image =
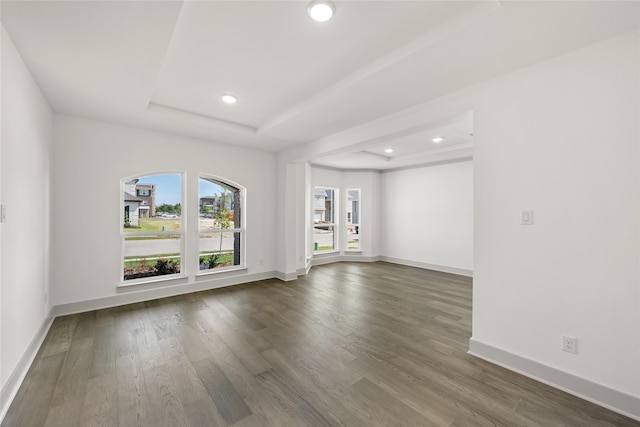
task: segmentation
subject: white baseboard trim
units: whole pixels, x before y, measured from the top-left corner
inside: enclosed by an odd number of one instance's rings
[[[280,271],[276,271],[278,272],[275,272],[273,277],[277,278],[283,281],[290,281],[295,280],[297,279],[299,274],[298,271],[297,271],[293,273],[285,273]]]
[[[0,424],[1,424],[26,375],[34,360],[53,322],[54,318],[51,309],[36,334],[11,373],[0,391]]]
[[[374,262],[381,261],[381,257],[379,256],[365,256],[349,254],[346,254],[342,255],[341,261],[346,262]]]
[[[492,346],[471,338],[469,342],[469,354],[541,382],[636,420],[640,421],[640,396],[635,396],[625,393],[543,364]]]
[[[315,266],[327,264],[340,262],[342,261],[342,257],[340,254],[336,253],[335,254],[329,255],[321,255],[323,256],[314,255],[313,259],[311,261],[311,266]]]
[[[310,267],[320,265],[339,262],[374,262],[382,260],[380,256],[364,256],[352,254],[342,254],[337,253],[329,255],[315,255],[311,261]]]
[[[307,275],[309,272],[312,266],[311,260],[313,259],[310,257],[308,257],[304,267],[301,267],[297,269],[297,275],[300,276]]]
[[[282,280],[280,272],[272,271],[260,273],[235,275],[227,273],[223,276],[213,279],[208,276],[198,278],[195,282],[155,288],[151,288],[147,287],[142,290],[132,290],[129,288],[119,288],[120,294],[112,296],[90,300],[57,305],[52,308],[52,316],[61,316],[140,302],[218,288],[273,278],[279,278]]]
[[[473,277],[473,270],[463,269],[455,267],[445,266],[421,262],[395,258],[386,256],[381,256],[379,260],[383,261],[398,264],[414,267],[460,275],[469,277]]]

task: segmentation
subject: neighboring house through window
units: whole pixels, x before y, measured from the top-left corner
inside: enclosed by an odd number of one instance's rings
[[[121,238],[123,251],[122,260],[122,281],[144,282],[154,280],[155,276],[181,275],[184,249],[184,229],[181,216],[181,207],[183,202],[182,173],[166,173],[129,178],[122,182],[122,198],[123,213],[121,231]],[[172,206],[171,216],[156,216],[156,199],[164,206]]]
[[[315,187],[314,192],[314,233],[313,237],[314,245],[314,252],[319,253],[337,250],[336,243],[335,223],[336,219],[335,214],[337,189],[325,187]]]
[[[143,183],[138,182],[136,185],[136,194],[138,198],[142,200],[140,207],[140,216],[144,218],[148,218],[156,216],[155,207],[155,192],[156,194],[155,184]]]

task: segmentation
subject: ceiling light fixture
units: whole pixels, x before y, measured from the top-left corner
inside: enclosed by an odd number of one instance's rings
[[[443,137],[436,137],[431,140],[435,143],[440,143],[445,140],[444,139]]]
[[[388,148],[384,150],[385,152],[389,154],[395,151],[394,150],[393,148]]]
[[[308,4],[307,11],[308,15],[314,20],[318,22],[324,22],[328,21],[332,17],[335,12],[335,7],[333,3],[329,1],[316,0]]]
[[[233,104],[237,102],[237,97],[233,95],[229,94],[222,94],[221,97],[223,101],[224,102],[228,104]]]

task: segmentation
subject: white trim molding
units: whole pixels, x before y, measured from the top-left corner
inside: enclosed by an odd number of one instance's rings
[[[290,273],[280,272],[282,271],[276,271],[273,277],[286,282],[287,281],[292,281],[297,279],[299,274],[299,272],[298,271]]]
[[[479,341],[472,337],[469,341],[469,354],[551,386],[636,420],[640,421],[640,396],[635,396],[610,388],[606,386],[558,369],[518,355]]]
[[[311,264],[313,266],[340,262],[343,261],[343,258],[338,251],[333,253],[324,255],[314,254]]]
[[[155,287],[151,287],[141,290],[137,290],[130,292],[122,292],[123,288],[118,288],[122,293],[112,296],[90,300],[58,305],[54,306],[51,313],[55,316],[66,315],[101,309],[162,298],[169,297],[201,291],[241,284],[273,278],[280,278],[278,272],[273,271],[261,273],[234,275],[230,274],[238,272],[236,271],[226,273],[220,272],[220,276],[225,276],[213,279],[209,276],[197,276],[195,282],[189,283],[180,283],[171,286]],[[126,291],[131,288],[125,288]]]
[[[379,260],[391,263],[420,268],[442,272],[460,275],[469,277],[473,277],[473,270],[464,269],[460,268],[447,266],[432,264],[416,261],[407,260],[384,256],[380,256]]]
[[[342,262],[374,262],[382,260],[380,256],[362,256],[355,253],[350,253],[348,252],[343,254],[338,253],[334,253],[325,255],[321,255],[315,254],[311,261],[311,266],[315,266],[333,263]]]
[[[2,423],[7,412],[34,360],[45,339],[48,332],[54,320],[51,310],[48,315],[44,320],[36,334],[2,387],[0,391],[0,423]]]

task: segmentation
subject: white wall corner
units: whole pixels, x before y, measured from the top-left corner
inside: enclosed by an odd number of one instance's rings
[[[279,279],[283,281],[292,281],[297,279],[298,278],[298,274],[297,272],[293,273],[287,273],[279,271],[276,271],[274,277]]]
[[[337,252],[332,254],[314,255],[311,262],[311,265],[314,266],[339,262],[343,260],[341,255]]]
[[[41,326],[13,370],[0,390],[0,422],[1,424],[25,377],[46,337],[47,334],[55,318],[51,310],[44,320]]]
[[[472,337],[469,341],[469,354],[556,388],[631,418],[640,421],[640,396],[634,396],[608,387],[543,364],[479,341]]]

